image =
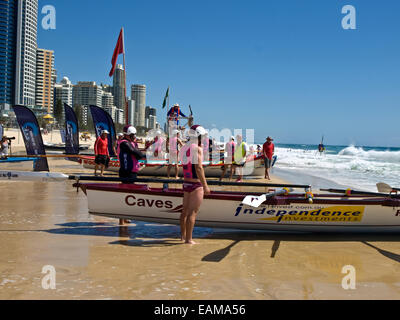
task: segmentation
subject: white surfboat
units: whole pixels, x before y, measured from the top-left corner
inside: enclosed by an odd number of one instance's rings
[[[304,193],[290,194],[286,196],[277,196],[267,200],[257,208],[242,204],[243,199],[249,195],[258,196],[262,193],[250,193],[219,191],[215,191],[205,197],[196,221],[196,226],[219,228],[278,231],[307,232],[400,232],[400,198],[389,196],[345,196],[341,194],[323,194],[315,195],[311,204],[305,197]],[[93,215],[158,223],[178,225],[182,207],[183,189],[151,188],[144,184],[78,183],[74,185],[79,187],[87,194],[89,213]]]
[[[145,163],[140,161],[141,168],[139,174],[142,176],[167,176],[168,164],[167,160],[152,160]],[[244,176],[258,176],[256,177],[264,176],[265,172],[265,165],[262,157],[254,157],[248,161],[244,167],[243,172]],[[222,173],[223,163],[221,162],[215,163],[203,162],[206,177],[220,177]],[[93,169],[95,168],[94,156],[83,156],[78,160],[83,166],[84,168]],[[108,169],[105,171],[118,172],[120,166],[118,160],[114,158],[110,161]],[[182,177],[182,166],[180,163],[178,167],[180,176]],[[175,174],[175,169],[171,167],[171,176]],[[226,177],[229,177],[229,170],[227,170]]]

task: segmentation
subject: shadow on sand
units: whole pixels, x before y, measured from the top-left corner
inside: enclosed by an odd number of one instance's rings
[[[380,254],[396,262],[400,262],[400,255],[377,247],[370,242],[400,242],[400,234],[366,234],[328,234],[306,233],[269,232],[215,229],[197,227],[194,231],[194,239],[225,240],[233,241],[227,246],[212,252],[203,257],[201,261],[212,262],[219,262],[229,255],[232,248],[242,241],[273,241],[270,258],[275,258],[279,253],[280,242],[360,242],[373,249]],[[183,243],[180,240],[180,231],[179,226],[154,224],[134,221],[135,225],[120,226],[107,222],[74,222],[59,224],[60,228],[41,230],[0,230],[0,232],[44,232],[52,234],[61,235],[98,236],[104,237],[125,238],[110,242],[113,245],[122,245],[134,247],[161,247],[179,245]]]
[[[226,247],[210,253],[201,259],[202,261],[213,262],[219,262],[225,258],[229,253],[231,249],[241,241],[273,241],[270,258],[274,258],[277,254],[282,241],[289,242],[360,242],[374,249],[379,253],[388,258],[396,262],[400,262],[400,255],[379,248],[369,243],[370,242],[400,242],[400,234],[342,234],[329,234],[307,233],[300,233],[258,232],[246,232],[240,231],[237,233],[226,232],[220,233],[214,233],[207,237],[207,239],[217,239],[232,240],[233,242]]]

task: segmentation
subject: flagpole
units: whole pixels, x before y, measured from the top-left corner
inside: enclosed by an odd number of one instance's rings
[[[167,100],[168,98],[167,109],[167,122],[168,136],[170,131],[171,130],[170,128],[170,124],[169,120],[168,113],[170,109],[170,87],[168,87],[168,95]]]
[[[124,29],[122,26],[122,32],[123,50],[123,56],[124,74],[124,92],[125,110],[125,124],[128,125],[129,125],[129,121],[128,114],[129,116],[128,109],[127,92],[126,75],[126,71],[125,56],[125,52],[124,33]],[[133,125],[135,124],[130,124]]]

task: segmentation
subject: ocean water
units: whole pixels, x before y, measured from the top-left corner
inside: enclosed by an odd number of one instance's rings
[[[275,144],[275,153],[279,158],[272,172],[292,182],[304,183],[311,184],[315,187],[319,188],[326,187],[339,187],[350,188],[368,191],[377,191],[375,183],[384,182],[394,187],[400,187],[400,148],[357,146],[326,146],[326,151],[321,154],[317,151],[318,145],[283,144]]]

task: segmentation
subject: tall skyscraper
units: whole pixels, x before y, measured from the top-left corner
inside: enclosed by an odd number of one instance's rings
[[[10,112],[12,104],[23,104],[31,106],[35,105],[36,60],[37,42],[37,26],[38,0],[15,0],[3,1],[0,1],[0,111]]]
[[[145,127],[145,117],[146,95],[146,86],[144,85],[134,84],[136,85],[132,85],[131,90],[131,96],[133,101],[134,99],[135,103],[135,124],[133,125],[138,126]]]
[[[114,101],[115,105],[117,108],[125,110],[125,72],[122,65],[117,65],[114,73],[113,80],[113,90],[112,92],[114,96]]]
[[[54,96],[54,52],[50,50],[40,49],[37,50],[36,67],[36,85],[35,96],[36,106],[38,106],[47,109],[47,113],[52,113],[54,102],[53,100]]]
[[[135,101],[131,99],[128,99],[128,124],[135,125]]]
[[[38,4],[38,0],[17,0],[18,4],[17,21],[16,55],[15,84],[15,104],[22,104],[28,106],[35,106],[35,100],[36,65],[37,45],[37,26]]]

